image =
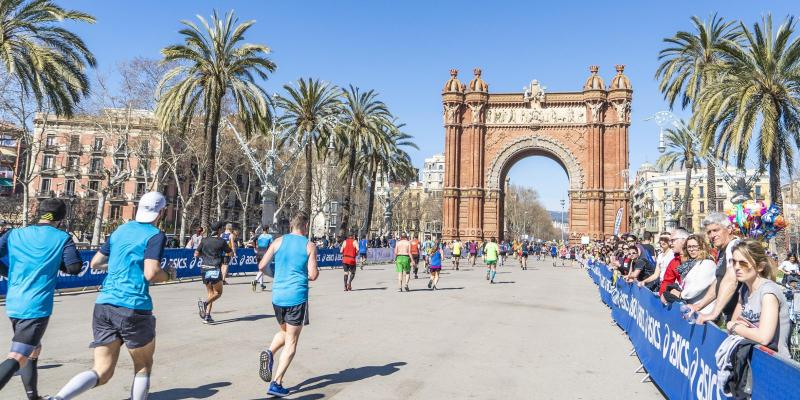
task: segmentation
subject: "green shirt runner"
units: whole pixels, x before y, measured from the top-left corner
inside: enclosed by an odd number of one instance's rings
[[[485,258],[487,262],[496,262],[498,258],[499,250],[499,246],[494,242],[490,242],[486,244],[484,250]]]

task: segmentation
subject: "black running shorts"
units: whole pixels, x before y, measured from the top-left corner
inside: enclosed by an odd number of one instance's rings
[[[307,302],[294,306],[284,307],[273,304],[273,307],[278,324],[281,325],[285,323],[294,326],[308,325],[310,323],[308,309],[308,303]]]
[[[28,319],[22,319],[10,318],[11,323],[14,334],[12,340],[12,352],[16,352],[26,356],[30,356],[35,348],[39,345],[48,325],[49,320],[49,316],[47,317]]]
[[[151,311],[143,310],[138,310],[106,304],[96,304],[94,308],[92,325],[93,329],[94,339],[90,346],[91,348],[106,345],[118,339],[122,340],[128,349],[140,348],[151,342],[155,337],[155,330],[156,320]]]

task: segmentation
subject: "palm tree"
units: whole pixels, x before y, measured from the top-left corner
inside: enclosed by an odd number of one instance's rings
[[[756,145],[755,154],[761,169],[769,168],[770,196],[773,203],[781,209],[783,204],[780,183],[780,173],[783,165],[790,168],[793,164],[794,146],[800,146],[800,38],[792,37],[795,31],[795,21],[791,16],[774,32],[771,15],[766,15],[761,24],[755,23],[751,32],[742,22],[743,42],[728,40],[720,47],[726,58],[724,65],[714,65],[710,72],[719,76],[713,84],[703,88],[699,101],[700,107],[698,121],[703,131],[715,133],[714,139],[719,145],[722,154],[733,153],[738,167],[744,167],[752,143]]]
[[[0,5],[0,58],[7,72],[17,79],[25,96],[32,94],[40,108],[49,107],[56,115],[72,116],[75,106],[81,98],[89,94],[90,84],[86,72],[86,65],[95,67],[96,60],[81,38],[72,32],[60,26],[65,20],[94,23],[95,19],[91,15],[78,11],[63,9],[49,0],[2,0]]]
[[[735,21],[726,22],[714,13],[708,20],[704,21],[695,16],[691,18],[694,30],[691,32],[679,31],[672,37],[664,39],[668,47],[659,52],[659,59],[663,61],[658,68],[655,75],[656,79],[660,80],[659,87],[672,109],[675,101],[680,99],[681,108],[685,109],[691,103],[692,110],[696,111],[698,98],[704,85],[713,81],[714,77],[708,67],[722,62],[723,55],[719,46],[726,41],[736,40],[742,33],[735,27]],[[712,163],[707,163],[707,185],[706,202],[710,212],[716,211],[716,185],[715,168]],[[709,147],[704,146],[704,151],[709,151],[712,141],[708,141]],[[718,157],[718,154],[710,154],[709,157]]]
[[[336,142],[338,154],[346,156],[347,161],[340,174],[340,179],[347,182],[342,202],[342,217],[339,232],[343,237],[349,232],[352,191],[356,186],[362,186],[363,180],[356,178],[364,176],[356,172],[356,163],[357,155],[366,155],[370,149],[380,147],[388,137],[384,135],[382,129],[392,123],[392,117],[386,105],[381,101],[377,100],[377,94],[373,89],[363,93],[359,88],[350,85],[349,90],[345,91],[344,96],[343,121],[337,132],[338,133]]]
[[[402,147],[418,148],[414,142],[412,136],[401,131],[402,125],[392,124],[382,127],[382,134],[386,137],[378,145],[368,150],[365,157],[360,158],[356,168],[359,173],[365,176],[369,176],[369,185],[365,219],[363,229],[367,235],[370,231],[377,183],[378,172],[384,181],[388,183],[398,182],[403,183],[408,183],[417,178],[417,171],[413,166],[409,156]]]
[[[214,194],[213,190],[216,167],[217,138],[221,121],[223,102],[227,95],[236,110],[236,116],[248,134],[266,127],[270,119],[269,96],[256,82],[256,78],[265,79],[277,67],[267,56],[271,51],[266,45],[243,43],[247,31],[254,24],[252,20],[239,24],[232,10],[221,20],[214,11],[209,22],[199,15],[200,25],[185,20],[181,22],[185,27],[179,31],[185,43],[172,45],[162,49],[163,63],[177,63],[178,65],[166,73],[159,84],[159,96],[156,108],[156,115],[161,129],[167,131],[173,128],[185,133],[202,113],[202,124],[205,134],[205,158],[207,162],[203,172],[203,197],[201,207],[201,223],[208,232]]]
[[[676,167],[685,169],[686,174],[683,203],[683,218],[682,225],[688,229],[692,229],[690,215],[691,211],[690,202],[692,169],[700,164],[700,159],[697,155],[692,137],[687,127],[683,123],[681,128],[670,128],[666,130],[665,137],[666,151],[657,161],[657,165],[665,171],[670,170]]]
[[[312,202],[313,154],[315,149],[325,149],[337,125],[337,121],[341,114],[341,91],[338,87],[312,78],[307,80],[303,79],[298,80],[297,85],[283,85],[288,95],[278,97],[277,104],[284,111],[279,120],[280,124],[286,126],[291,134],[304,145],[306,169],[305,167],[304,212],[311,217]]]

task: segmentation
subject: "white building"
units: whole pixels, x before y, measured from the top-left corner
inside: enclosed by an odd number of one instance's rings
[[[444,187],[445,158],[443,154],[436,154],[429,158],[425,159],[422,178],[423,188],[426,192],[435,191],[442,191]]]

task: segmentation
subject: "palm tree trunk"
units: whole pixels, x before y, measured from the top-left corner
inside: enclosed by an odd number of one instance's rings
[[[780,176],[781,170],[781,160],[777,145],[776,146],[771,158],[769,165],[769,186],[771,201],[773,205],[783,212],[783,201],[781,189],[781,180]],[[787,244],[787,239],[785,231],[781,230],[777,235],[775,239],[776,250],[779,255],[786,254]]]
[[[342,216],[340,228],[340,236],[347,236],[350,222],[351,206],[351,198],[355,180],[355,167],[356,159],[355,138],[351,138],[351,143],[349,147],[348,166],[348,174],[349,172],[348,182],[342,203]]]
[[[306,165],[304,195],[304,211],[309,219],[309,224],[311,224],[312,200],[312,188],[313,166],[313,144],[310,138],[305,145],[305,159]],[[309,225],[309,232],[311,231],[311,227]],[[306,133],[311,135],[311,132]]]
[[[371,174],[369,182],[369,189],[365,220],[364,225],[365,230],[364,234],[368,237],[370,231],[373,212],[373,208],[375,196],[375,189],[376,183],[377,169],[374,169]]]
[[[707,163],[707,182],[706,203],[708,213],[713,212],[719,211],[716,205],[716,186],[715,167],[711,163]]]
[[[692,166],[687,164],[686,169],[686,179],[684,193],[684,206],[683,217],[684,215],[683,227],[691,232],[694,229],[691,225],[691,214],[690,216],[691,208],[690,200],[691,196],[691,174]]]
[[[221,95],[211,111],[211,116],[206,134],[206,166],[204,170],[203,183],[204,187],[203,196],[201,207],[201,225],[205,232],[210,232],[211,216],[211,210],[213,205],[214,195],[212,189],[215,185],[214,183],[216,175],[216,163],[217,141],[221,109]]]

